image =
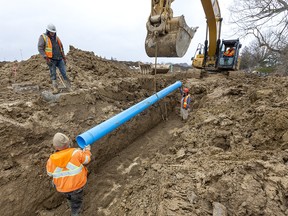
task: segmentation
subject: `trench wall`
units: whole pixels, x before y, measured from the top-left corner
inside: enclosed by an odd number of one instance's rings
[[[79,91],[74,94],[62,95],[56,103],[48,103],[43,100],[40,95],[30,95],[32,107],[26,107],[27,97],[21,106],[24,106],[20,115],[13,112],[18,113],[19,106],[10,106],[7,110],[3,108],[1,112],[5,118],[10,118],[9,123],[8,121],[0,127],[2,136],[3,144],[1,150],[1,159],[4,161],[1,172],[0,185],[0,198],[1,213],[6,216],[13,215],[39,215],[42,210],[48,210],[56,208],[64,202],[64,198],[55,189],[51,187],[51,179],[47,176],[45,167],[49,156],[53,151],[51,144],[51,140],[54,134],[58,131],[71,134],[75,137],[84,132],[97,125],[90,112],[94,110],[102,103],[105,105],[118,100],[123,101],[134,101],[135,94],[133,89],[136,82],[139,88],[147,92],[147,96],[143,96],[143,100],[154,93],[154,76],[143,76],[142,78],[138,78],[131,82],[127,81],[125,91],[113,92],[108,91],[112,88],[108,86],[101,89],[88,89]],[[98,168],[117,155],[131,143],[140,136],[150,130],[162,121],[162,115],[169,116],[174,110],[177,105],[180,93],[175,91],[136,116],[109,134],[99,140],[92,145],[93,160],[89,165],[90,175],[97,171]],[[190,74],[180,74],[167,74],[157,77],[157,92],[179,80],[182,81]],[[99,117],[96,110],[94,116]],[[24,123],[17,124],[20,120]],[[10,137],[13,133],[13,139]],[[77,127],[77,131],[73,130]],[[123,85],[123,82],[118,85]]]

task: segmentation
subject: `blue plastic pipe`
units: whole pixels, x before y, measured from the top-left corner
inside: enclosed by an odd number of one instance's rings
[[[169,94],[178,88],[182,86],[182,83],[179,81],[175,82],[175,83],[160,91],[146,99],[138,103],[107,120],[96,126],[77,136],[76,139],[77,142],[80,147],[83,148],[88,145],[90,145],[104,136],[129,120],[144,110]]]

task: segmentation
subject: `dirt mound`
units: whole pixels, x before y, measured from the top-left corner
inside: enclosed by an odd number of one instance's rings
[[[67,134],[74,139],[78,135],[153,94],[155,79],[158,91],[180,80],[191,89],[193,100],[191,115],[187,123],[182,123],[179,117],[179,92],[175,92],[135,117],[111,133],[92,145],[93,160],[88,167],[90,172],[84,198],[83,215],[211,215],[217,211],[221,211],[230,215],[288,215],[288,161],[288,80],[284,77],[261,77],[241,75],[228,77],[220,74],[210,75],[203,79],[194,79],[192,72],[170,73],[156,76],[139,74],[124,63],[100,58],[92,53],[71,47],[68,54],[67,75],[71,80],[74,91],[70,93],[61,93],[56,100],[46,102],[41,92],[51,89],[48,67],[39,55],[32,56],[28,61],[5,63],[0,66],[1,85],[0,126],[2,146],[0,153],[1,162],[0,169],[1,205],[2,215],[69,215],[69,210],[64,198],[53,189],[45,170],[46,161],[52,152],[51,141],[54,134],[59,131]],[[168,120],[162,120],[164,115]]]

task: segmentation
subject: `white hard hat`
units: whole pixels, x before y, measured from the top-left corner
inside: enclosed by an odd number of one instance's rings
[[[48,32],[56,33],[56,27],[52,24],[48,24],[46,30],[50,31]]]
[[[70,140],[65,134],[61,133],[60,134],[59,132],[55,134],[53,138],[53,145],[56,150],[62,150],[68,148],[70,145]]]

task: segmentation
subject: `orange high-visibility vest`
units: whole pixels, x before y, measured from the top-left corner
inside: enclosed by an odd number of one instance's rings
[[[190,94],[188,94],[188,95],[184,97],[183,102],[183,108],[185,109],[189,108],[188,107],[187,101],[190,96]]]
[[[223,54],[226,56],[230,57],[234,56],[235,52],[235,49],[229,49]]]
[[[51,40],[46,34],[42,34],[44,40],[46,45],[45,48],[45,53],[48,58],[52,58],[53,54],[52,49],[52,44]],[[57,41],[60,48],[60,51],[63,57],[64,57],[64,55],[62,43],[59,37],[57,35],[56,37],[56,41]]]
[[[69,149],[62,150],[55,153],[50,156],[46,166],[47,172],[48,175],[53,177],[53,183],[55,184],[57,191],[62,192],[70,192],[82,188],[86,184],[87,180],[87,168],[82,166],[90,162],[91,158],[91,153],[88,149],[84,151],[79,149],[73,148],[67,148]]]

